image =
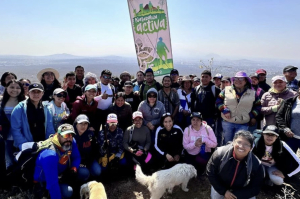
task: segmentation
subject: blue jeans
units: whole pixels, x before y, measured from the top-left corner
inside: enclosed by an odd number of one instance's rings
[[[89,165],[86,166],[88,167],[79,167],[78,170],[78,179],[84,182],[86,182],[88,179],[90,175],[94,177],[100,176],[101,172],[101,167],[97,161],[95,160]]]
[[[237,132],[240,130],[246,130],[247,132],[248,128],[248,124],[247,123],[245,124],[237,124],[228,122],[223,120],[222,123],[223,130],[224,136],[224,140],[223,144],[226,145],[228,141],[232,141],[235,134]]]
[[[294,153],[298,154],[297,153],[298,148],[300,148],[300,139],[292,138],[288,138],[288,140],[286,142],[288,145],[294,152]]]

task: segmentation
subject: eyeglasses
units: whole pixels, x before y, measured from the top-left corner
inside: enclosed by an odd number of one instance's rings
[[[111,77],[109,76],[103,75],[102,77],[105,79],[111,79]]]
[[[277,136],[275,134],[269,133],[264,133],[264,135],[266,135],[270,137]]]
[[[244,143],[241,141],[237,141],[239,142],[235,141],[236,144],[245,148],[250,148],[251,146],[251,145]]]
[[[246,79],[243,77],[235,77],[234,80],[237,81],[244,81]]]
[[[63,93],[59,93],[55,95],[60,98],[61,97],[66,98],[67,94]]]
[[[23,86],[29,86],[31,84],[27,83],[22,83]]]
[[[157,96],[155,95],[149,95],[148,98],[157,98]]]
[[[66,135],[62,135],[60,136],[66,139],[67,138],[73,138],[73,134],[64,134]]]
[[[167,116],[171,116],[171,114],[167,112],[168,113],[164,113],[162,116],[164,117]]]
[[[112,126],[116,126],[118,124],[116,123],[109,123],[107,124],[111,127]]]

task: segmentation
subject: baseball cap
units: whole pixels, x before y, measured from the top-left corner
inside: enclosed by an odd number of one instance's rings
[[[279,136],[278,129],[275,125],[268,125],[263,132],[263,134],[267,134],[268,133],[273,134],[277,136]]]
[[[130,81],[126,81],[124,84],[124,86],[132,86],[133,88],[133,83]]]
[[[227,81],[231,82],[231,78],[229,77],[224,77],[220,80],[222,81],[220,82]]]
[[[202,114],[199,112],[192,112],[190,116],[191,118],[196,117],[202,120],[203,120]]]
[[[93,89],[97,91],[97,89],[96,85],[90,84],[85,87],[85,91],[87,91]]]
[[[293,71],[299,69],[297,67],[290,65],[286,66],[283,70],[283,72]]]
[[[59,126],[58,129],[57,133],[61,135],[62,135],[71,134],[69,133],[75,134],[75,132],[73,126],[69,124],[63,124]]]
[[[177,69],[172,69],[170,73],[170,75],[175,74],[179,75],[179,73]]]
[[[211,71],[209,70],[204,70],[201,74],[201,75],[204,74],[211,76]]]
[[[200,78],[198,77],[194,77],[193,80],[195,82],[199,81],[200,83]]]
[[[223,76],[219,73],[217,73],[213,78],[213,79],[217,78],[222,79]]]
[[[150,73],[154,74],[152,68],[147,68],[145,72],[145,74],[149,72],[152,72]]]
[[[62,92],[68,93],[66,92],[68,91],[66,91],[61,88],[58,88],[53,91],[53,95],[56,95]]]
[[[132,116],[133,120],[134,119],[138,117],[143,118],[143,116],[141,112],[139,111],[135,111]]]
[[[43,86],[41,83],[33,83],[31,84],[30,84],[28,89],[29,91],[29,92],[33,90],[37,90],[44,91],[44,87]]]
[[[274,76],[272,79],[272,83],[273,83],[277,80],[281,80],[285,82],[286,82],[286,78],[283,76]]]
[[[112,113],[108,115],[107,118],[107,123],[118,123],[117,115]]]
[[[262,74],[267,74],[266,70],[262,69],[258,69],[256,72],[256,74],[259,74],[257,75]]]
[[[89,119],[86,115],[82,114],[81,114],[77,116],[75,120],[75,123],[80,123],[85,122],[90,123],[89,120]]]

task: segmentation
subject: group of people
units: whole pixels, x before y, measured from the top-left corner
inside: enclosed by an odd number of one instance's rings
[[[134,80],[127,71],[122,72],[119,77],[112,76],[112,72],[106,69],[101,72],[99,80],[96,74],[84,71],[84,67],[78,65],[73,72],[68,72],[63,78],[63,83],[59,82],[59,72],[52,68],[43,69],[37,75],[39,82],[33,82],[24,78],[17,80],[17,76],[12,72],[6,72],[1,76],[0,97],[0,180],[4,187],[7,174],[14,171],[25,151],[29,149],[37,152],[32,175],[32,181],[40,194],[47,190],[52,198],[68,198],[72,197],[74,183],[81,184],[92,179],[100,180],[101,176],[117,171],[134,171],[136,164],[140,165],[144,172],[150,174],[160,169],[166,169],[183,162],[194,165],[200,175],[207,173],[211,186],[211,198],[254,198],[259,192],[262,184],[273,185],[281,185],[286,177],[290,177],[300,172],[300,160],[296,154],[300,144],[300,130],[296,127],[300,120],[299,83],[296,79],[298,67],[288,66],[283,69],[283,74],[272,77],[272,86],[266,83],[267,72],[263,69],[259,69],[253,74],[248,76],[244,71],[237,72],[234,77],[223,77],[220,73],[213,76],[209,70],[203,70],[199,78],[195,75],[180,76],[178,70],[172,69],[169,75],[165,75],[160,83],[155,80],[153,71],[150,67],[144,71],[138,71]]]

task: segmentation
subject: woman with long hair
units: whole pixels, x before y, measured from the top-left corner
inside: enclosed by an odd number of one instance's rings
[[[1,135],[5,141],[5,153],[6,167],[7,169],[14,165],[14,158],[13,154],[14,150],[13,143],[13,139],[11,131],[11,114],[15,106],[20,102],[24,100],[25,100],[24,91],[22,84],[18,81],[14,79],[9,81],[6,85],[6,90],[5,88],[4,94],[2,98],[0,98],[1,103],[0,110],[0,126],[2,126],[2,130]],[[3,153],[2,150],[1,153]]]
[[[14,73],[10,72],[5,72],[1,77],[0,93],[0,95],[3,95],[5,88],[7,85],[7,84],[10,80],[17,79],[17,77]]]
[[[21,82],[23,86],[24,92],[25,97],[28,97],[28,95],[29,89],[28,91],[29,86],[31,83],[31,81],[30,80],[25,78],[21,78],[19,81]]]
[[[61,88],[61,85],[59,81],[58,82],[59,76],[59,72],[56,70],[52,68],[47,68],[42,70],[37,74],[37,78],[41,81],[40,82],[44,87],[44,94],[42,98],[42,101],[50,101],[54,90],[57,88]]]

